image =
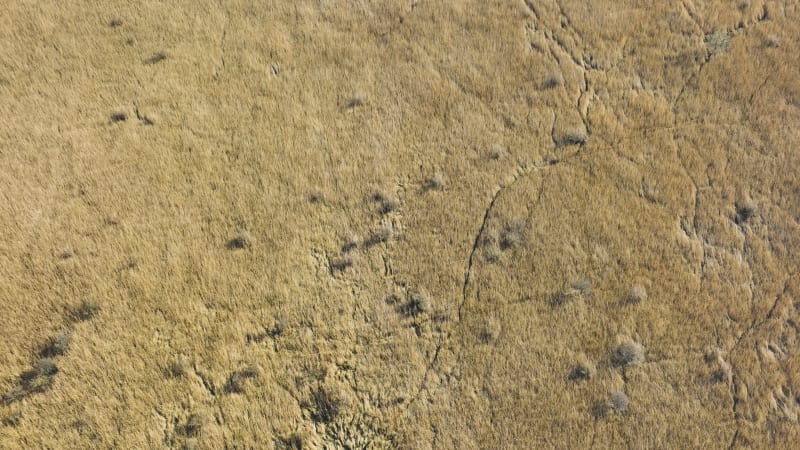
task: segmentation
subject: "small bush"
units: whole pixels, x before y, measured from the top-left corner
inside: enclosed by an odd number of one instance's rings
[[[371,196],[372,201],[380,204],[379,208],[379,212],[381,215],[385,215],[397,209],[400,205],[399,201],[394,197],[382,191],[375,191]]]
[[[207,419],[205,415],[200,413],[194,413],[189,416],[186,422],[183,426],[181,430],[182,434],[189,437],[194,437],[200,434],[200,432],[203,427],[207,422]]]
[[[398,200],[394,198],[388,198],[382,202],[379,211],[381,215],[385,215],[391,212],[396,210],[400,204]]]
[[[750,200],[746,200],[736,204],[736,213],[735,222],[740,225],[748,221],[757,214],[756,207],[755,203]]]
[[[72,312],[73,319],[79,321],[86,321],[91,319],[97,315],[101,310],[100,306],[96,303],[92,301],[85,300]]]
[[[523,243],[523,232],[525,227],[525,223],[523,219],[517,218],[504,228],[500,235],[499,245],[501,250],[507,250],[517,246]]]
[[[640,303],[648,299],[648,295],[646,289],[643,285],[639,284],[634,284],[631,288],[630,292],[628,296],[628,301],[631,303]]]
[[[41,358],[36,364],[34,369],[37,376],[50,376],[54,375],[59,371],[54,361],[50,358]]]
[[[392,228],[389,226],[385,226],[380,229],[375,231],[365,240],[363,244],[365,248],[369,248],[384,242],[388,242],[394,233]]]
[[[247,368],[237,371],[230,375],[225,387],[225,393],[240,393],[244,392],[245,384],[247,380],[258,376],[258,368],[255,366],[248,366]]]
[[[777,36],[773,35],[769,35],[765,40],[764,43],[765,47],[770,48],[776,48],[780,47],[780,40]]]
[[[609,400],[611,408],[615,411],[619,412],[623,412],[627,410],[629,405],[629,398],[625,392],[621,391],[615,391],[610,394]]]
[[[727,52],[729,49],[730,33],[726,30],[720,29],[704,35],[704,42],[707,48],[709,57],[710,57],[720,52]]]
[[[111,122],[115,123],[125,121],[129,118],[128,117],[127,113],[123,110],[115,110],[110,116],[110,118]]]
[[[66,331],[62,331],[55,337],[50,339],[41,349],[39,353],[42,358],[51,358],[65,354],[68,350],[71,340],[71,334]]]
[[[567,378],[571,381],[589,380],[593,375],[591,368],[586,365],[581,364],[572,368]]]
[[[242,230],[238,232],[237,236],[230,240],[226,245],[228,249],[244,249],[252,247],[253,241],[251,235],[246,230]]]
[[[415,317],[421,314],[430,312],[432,309],[431,303],[426,293],[418,292],[411,295],[411,297],[407,303],[400,308],[401,312],[405,315]]]
[[[352,96],[347,103],[346,108],[351,109],[356,108],[364,105],[366,103],[365,102],[364,98],[360,95],[356,94],[356,95]]]
[[[612,363],[616,366],[620,366],[624,367],[638,364],[644,361],[644,350],[641,345],[633,341],[628,341],[618,346],[614,351],[612,355]]]
[[[564,78],[560,72],[553,72],[545,79],[542,85],[543,89],[553,89],[560,86],[564,83]]]
[[[552,304],[555,306],[561,306],[579,297],[582,294],[577,289],[569,288],[555,294],[552,298]]]
[[[308,196],[308,198],[309,202],[314,203],[320,203],[324,201],[324,194],[320,191],[312,191]]]
[[[289,436],[282,438],[277,439],[274,441],[275,449],[278,450],[303,450],[304,446],[302,437],[296,433]]]
[[[424,190],[429,191],[440,190],[444,188],[444,180],[441,174],[436,174],[426,180],[424,184]]]
[[[340,272],[354,265],[354,258],[348,255],[346,255],[333,259],[330,263],[330,269],[331,273]]]
[[[144,60],[144,63],[150,65],[158,63],[163,61],[167,59],[168,58],[168,54],[163,50],[161,50],[148,58]]]
[[[499,160],[502,156],[504,152],[504,148],[502,146],[498,145],[494,145],[489,149],[488,156],[490,160]]]
[[[21,386],[17,386],[3,396],[3,404],[9,404],[20,400],[30,393]]]
[[[172,361],[169,366],[169,375],[176,378],[180,378],[186,376],[190,370],[191,366],[189,362],[185,357],[181,356]]]
[[[608,401],[604,400],[603,401],[599,401],[592,406],[590,412],[595,419],[601,419],[606,417],[611,409]]]
[[[354,236],[349,236],[342,245],[342,249],[341,247],[342,252],[346,253],[351,251],[357,248],[359,244],[359,242],[358,237]]]
[[[274,321],[273,325],[269,332],[270,337],[274,338],[283,334],[288,328],[288,320],[284,317],[277,317]]]
[[[487,344],[497,339],[502,331],[502,326],[499,320],[495,317],[489,317],[482,325],[479,334],[479,339],[482,343]]]
[[[588,135],[584,130],[575,128],[577,129],[570,130],[563,134],[558,142],[559,146],[584,145],[588,140]]]
[[[22,419],[22,415],[21,411],[15,411],[2,419],[2,425],[10,427],[15,427],[20,424]]]
[[[587,294],[591,290],[592,286],[591,280],[585,278],[576,281],[572,284],[572,288],[578,291],[582,294]]]
[[[114,17],[116,18],[111,19],[109,23],[109,26],[113,28],[115,28],[120,27],[123,23],[123,22],[120,18]]]
[[[345,405],[343,398],[331,389],[326,389],[321,386],[311,392],[312,421],[323,423],[329,423],[335,420],[341,413]]]
[[[502,256],[502,253],[500,249],[493,245],[484,249],[483,255],[486,262],[491,264],[496,263],[500,261]]]

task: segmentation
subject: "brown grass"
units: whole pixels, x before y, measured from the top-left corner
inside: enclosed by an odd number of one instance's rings
[[[791,1],[596,2],[579,0],[318,2],[126,2],[4,2],[0,23],[0,393],[0,448],[282,448],[783,448],[792,448],[798,440],[800,286],[800,131],[800,9]],[[628,395],[627,411],[614,413],[610,392]],[[635,283],[646,287],[646,301],[624,302]],[[630,342],[642,345],[644,359],[626,357]],[[355,263],[331,274],[338,257]],[[554,295],[569,291],[569,300],[553,305]],[[414,303],[415,292],[426,292],[429,303]],[[591,290],[572,284],[591,279]],[[592,413],[605,404],[602,421]]]

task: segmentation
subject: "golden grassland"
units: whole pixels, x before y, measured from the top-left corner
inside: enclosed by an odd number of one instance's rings
[[[800,254],[800,6],[796,1],[683,1],[672,2],[551,0],[479,1],[69,1],[13,1],[0,14],[0,313],[0,448],[789,448],[800,439]]]

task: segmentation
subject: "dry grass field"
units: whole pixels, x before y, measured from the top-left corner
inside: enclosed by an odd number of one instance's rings
[[[57,1],[7,0],[0,19],[0,449],[267,449],[796,448],[800,433],[800,6],[796,0],[615,0],[307,0]]]

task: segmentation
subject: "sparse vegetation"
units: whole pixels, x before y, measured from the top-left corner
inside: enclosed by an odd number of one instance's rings
[[[778,0],[653,2],[424,2],[257,2],[44,2],[11,0],[2,20],[0,171],[4,205],[0,221],[0,309],[3,322],[0,388],[0,448],[35,448],[578,448],[788,447],[800,431],[800,287],[799,178],[800,40],[799,2]]]

